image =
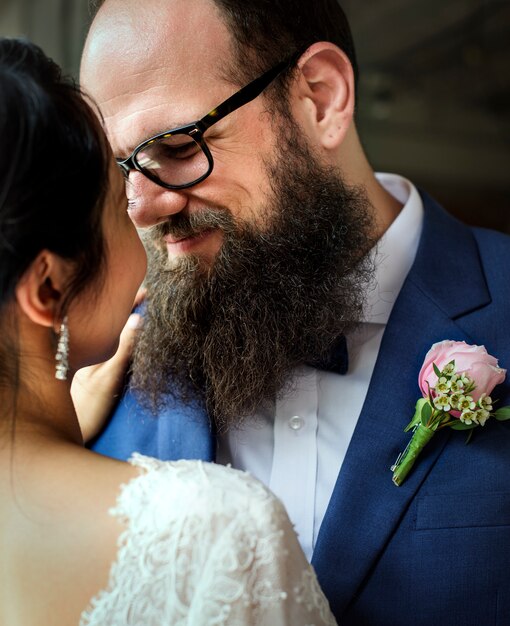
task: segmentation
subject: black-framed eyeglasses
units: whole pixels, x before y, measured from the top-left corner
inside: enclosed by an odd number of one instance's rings
[[[127,178],[131,170],[139,171],[156,184],[168,189],[185,189],[201,182],[211,174],[214,166],[213,158],[203,136],[205,131],[228,115],[256,98],[285,70],[291,67],[302,54],[298,51],[288,59],[278,64],[242,88],[208,113],[201,119],[189,124],[159,133],[138,145],[127,159],[116,159]]]

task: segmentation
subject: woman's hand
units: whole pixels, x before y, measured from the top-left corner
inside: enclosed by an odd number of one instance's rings
[[[122,389],[125,376],[131,357],[137,332],[141,322],[141,316],[133,313],[129,318],[120,336],[119,347],[115,355],[110,359],[103,363],[83,368],[76,373],[72,382],[71,393],[85,443],[99,433],[106,420],[112,411]]]
[[[76,373],[72,382],[71,393],[85,444],[98,434],[112,411],[122,390],[125,377],[130,361],[137,334],[142,324],[142,317],[136,313],[132,313],[129,318],[120,336],[119,347],[115,355],[106,362],[83,368]],[[135,303],[138,304],[143,300],[144,292],[139,292]]]

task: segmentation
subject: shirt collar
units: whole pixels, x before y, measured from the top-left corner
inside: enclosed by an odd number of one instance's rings
[[[394,174],[378,173],[376,176],[381,185],[404,206],[396,218],[371,252],[376,268],[375,275],[368,289],[363,321],[367,323],[387,324],[391,311],[408,274],[414,262],[418,248],[422,230],[424,210],[422,200],[415,186],[405,178]]]

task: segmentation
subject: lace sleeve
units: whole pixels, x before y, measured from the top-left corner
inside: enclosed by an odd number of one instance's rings
[[[163,462],[136,455],[131,462],[146,471],[122,488],[116,508],[111,512],[127,525],[120,539],[117,561],[112,566],[109,587],[92,600],[90,607],[82,616],[80,626],[238,626],[332,626],[336,624],[311,568],[303,554],[283,506],[263,485],[245,473],[218,465],[191,461]]]

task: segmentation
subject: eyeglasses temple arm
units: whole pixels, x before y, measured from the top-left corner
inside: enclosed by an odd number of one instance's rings
[[[214,124],[221,120],[228,114],[253,100],[281,73],[295,62],[301,53],[296,53],[289,59],[280,63],[241,89],[203,117],[198,123],[203,132]]]

